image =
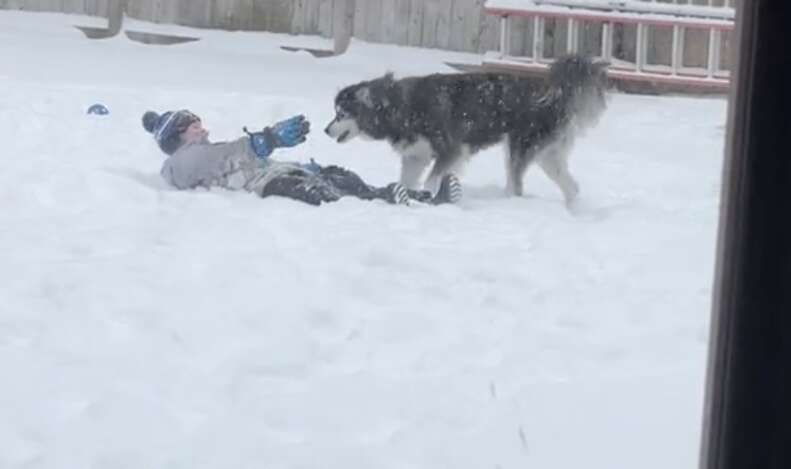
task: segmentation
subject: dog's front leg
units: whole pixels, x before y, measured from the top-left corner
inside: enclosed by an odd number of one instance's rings
[[[401,171],[400,182],[406,187],[411,190],[418,190],[422,188],[421,181],[422,176],[425,170],[432,160],[424,156],[404,155],[401,160]]]
[[[458,176],[461,172],[465,164],[470,158],[472,154],[469,145],[464,144],[452,147],[443,152],[439,151],[434,159],[434,164],[423,187],[435,194],[438,190],[445,175],[453,173]]]
[[[551,148],[546,153],[542,155],[539,161],[540,166],[548,177],[557,184],[563,193],[567,205],[571,205],[579,194],[579,186],[570,173],[568,167],[568,152],[571,148],[565,147]]]
[[[441,183],[441,178],[446,174],[447,170],[447,165],[441,163],[439,158],[435,160],[431,170],[426,180],[424,185],[424,189],[429,191],[433,193],[437,192]]]

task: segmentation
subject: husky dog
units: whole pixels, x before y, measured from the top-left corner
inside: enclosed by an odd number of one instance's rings
[[[581,130],[595,125],[606,106],[607,63],[594,61],[588,57],[573,55],[559,58],[550,68],[547,78],[543,81],[509,74],[488,73],[435,74],[426,76],[395,79],[392,74],[346,87],[335,98],[336,115],[324,131],[340,144],[358,136],[370,139],[388,141],[402,158],[400,182],[412,190],[420,188],[423,172],[433,161],[433,165],[426,182],[426,187],[433,189],[444,174],[457,171],[470,155],[495,144],[504,143],[506,150],[507,193],[514,195],[523,194],[523,176],[529,164],[536,161],[545,172],[561,189],[567,202],[573,201],[579,191],[578,185],[568,170],[568,157],[575,136]]]

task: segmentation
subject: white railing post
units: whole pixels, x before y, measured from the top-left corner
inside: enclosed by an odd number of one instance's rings
[[[579,24],[574,18],[569,18],[567,22],[567,53],[572,54],[576,53],[578,50],[578,30]]]
[[[721,31],[711,28],[709,36],[709,50],[708,59],[707,76],[710,78],[714,78],[717,74],[719,70],[720,55],[721,53]]]
[[[500,19],[500,31],[501,35],[500,40],[500,47],[501,57],[506,57],[510,55],[510,23],[508,15],[503,15]]]
[[[614,24],[609,22],[602,22],[601,54],[601,58],[606,61],[610,61],[612,57],[613,36],[614,32]]]
[[[543,57],[543,50],[545,27],[545,23],[543,18],[535,15],[534,19],[533,52],[533,56],[532,60],[537,63],[540,62]]]
[[[677,75],[683,65],[684,43],[683,33],[684,31],[682,27],[678,25],[673,25],[673,34],[671,64],[672,75]]]
[[[647,26],[643,23],[638,23],[637,27],[636,36],[636,68],[638,72],[644,72],[647,60]]]

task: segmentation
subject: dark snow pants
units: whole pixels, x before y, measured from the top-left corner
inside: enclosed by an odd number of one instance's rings
[[[392,185],[385,187],[379,188],[366,184],[359,175],[347,169],[337,166],[327,166],[320,169],[318,173],[312,174],[307,174],[301,171],[293,171],[278,177],[267,183],[261,194],[262,197],[273,196],[282,196],[302,201],[314,205],[319,205],[324,202],[331,202],[336,201],[345,196],[352,196],[366,200],[380,199],[393,203]],[[408,191],[410,198],[423,202],[431,201],[432,195],[427,191]]]

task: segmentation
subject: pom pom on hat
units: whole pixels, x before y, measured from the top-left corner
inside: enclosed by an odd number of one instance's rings
[[[144,129],[148,132],[153,134],[157,128],[157,124],[160,118],[160,115],[153,111],[149,111],[144,114],[142,118],[142,122]]]

